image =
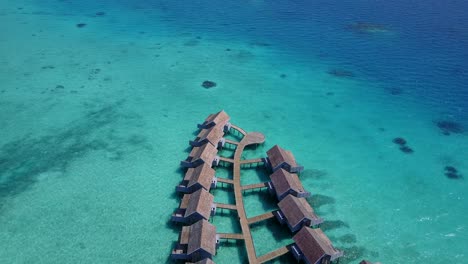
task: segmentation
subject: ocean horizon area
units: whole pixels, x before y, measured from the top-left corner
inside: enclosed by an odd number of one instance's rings
[[[357,264],[364,259],[385,264],[417,264],[468,263],[468,14],[468,3],[462,0],[444,1],[299,0],[289,1],[243,0],[238,1],[126,0],[79,1],[63,0],[0,0],[0,222],[0,263],[185,263],[171,260],[170,255],[178,240],[182,225],[171,224],[171,215],[178,207],[182,197],[174,190],[186,173],[179,165],[190,153],[189,141],[198,135],[198,126],[211,114],[224,110],[230,117],[230,122],[249,132],[260,132],[266,137],[263,144],[245,152],[243,158],[267,157],[265,152],[277,144],[292,152],[298,163],[304,167],[299,179],[310,194],[307,200],[317,214],[325,220],[320,226],[336,248],[345,252],[339,264]],[[250,227],[257,256],[293,243],[292,233],[273,218]],[[252,191],[243,196],[247,218],[277,209],[275,198],[265,191]],[[215,263],[248,263],[244,243],[231,241],[221,245],[213,259]],[[240,232],[236,213],[224,211],[210,220],[219,233]],[[241,185],[269,180],[265,170],[259,168],[242,172]],[[233,203],[234,197],[229,188],[211,189],[215,203]],[[270,263],[298,263],[290,253]],[[230,175],[223,167],[215,169],[218,176]]]

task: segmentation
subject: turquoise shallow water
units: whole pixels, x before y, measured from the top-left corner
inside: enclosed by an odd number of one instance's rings
[[[461,1],[442,2],[422,1],[383,3],[379,1],[308,2],[226,1],[219,3],[207,1],[49,1],[21,0],[14,3],[0,0],[0,110],[0,263],[165,263],[181,228],[169,224],[170,215],[180,202],[173,189],[183,176],[177,165],[188,153],[188,140],[193,139],[197,124],[209,114],[224,109],[231,115],[233,122],[248,131],[260,131],[266,135],[266,144],[245,154],[247,158],[260,156],[276,143],[290,149],[305,169],[300,179],[313,195],[309,200],[318,214],[326,220],[322,227],[337,247],[345,251],[346,257],[339,263],[357,263],[364,258],[385,263],[445,263],[447,259],[466,264],[468,210],[467,193],[468,162],[467,65],[466,4]],[[272,221],[253,227],[253,237],[258,253],[265,253],[291,241],[291,235]],[[263,192],[246,195],[247,216],[274,209],[274,201]],[[218,263],[241,263],[245,261],[242,243],[222,246],[214,260]],[[235,216],[227,213],[215,217],[214,222],[221,231],[238,231]],[[250,170],[241,183],[249,184],[264,179],[262,171]],[[406,155],[391,140],[402,136],[415,152]],[[229,191],[218,189],[214,193],[216,201],[230,202],[233,198]],[[446,135],[436,124],[446,120],[460,127]],[[454,180],[445,175],[444,166],[454,166],[463,177]],[[199,85],[205,80],[217,81],[214,89],[204,89]],[[284,257],[277,263],[290,263],[292,258]]]

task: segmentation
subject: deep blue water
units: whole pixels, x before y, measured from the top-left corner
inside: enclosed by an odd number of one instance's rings
[[[270,45],[281,48],[285,53],[298,54],[305,63],[318,57],[338,63],[340,67],[351,70],[360,78],[374,81],[383,89],[396,90],[413,97],[425,106],[440,108],[443,115],[448,115],[461,122],[468,120],[468,34],[466,30],[468,26],[468,3],[464,1],[372,1],[368,0],[350,1],[307,1],[303,0],[287,1],[218,1],[199,0],[195,1],[104,1],[89,4],[100,10],[108,8],[133,12],[145,17],[141,22],[131,19],[127,21],[117,20],[115,26],[120,27],[128,23],[138,29],[154,34],[151,27],[163,21],[184,32],[202,36],[213,35],[234,39],[250,39],[253,43]],[[349,29],[350,25],[360,22],[378,24],[389,30],[387,33],[367,33]],[[71,1],[66,6],[73,6],[74,10],[88,12],[91,7]],[[108,15],[112,16],[112,10]]]
[[[344,67],[356,72],[357,77],[376,81],[385,89],[398,89],[415,97],[424,105],[431,107],[438,106],[457,119],[468,120],[468,32],[468,17],[465,12],[468,8],[467,1],[279,1],[267,2],[259,1],[256,6],[253,1],[225,1],[221,4],[213,1],[194,1],[190,3],[183,1],[172,2],[166,11],[181,19],[170,22],[177,24],[184,30],[200,34],[213,31],[233,37],[249,38],[253,41],[279,46],[285,51],[298,54],[306,61],[319,57],[340,63]],[[388,34],[375,34],[350,30],[346,27],[357,22],[365,22],[379,24],[389,29]]]

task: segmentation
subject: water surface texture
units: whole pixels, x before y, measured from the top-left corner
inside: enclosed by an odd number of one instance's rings
[[[0,198],[0,263],[170,263],[169,255],[181,228],[168,222],[180,199],[173,189],[183,176],[178,163],[188,155],[188,141],[194,138],[197,124],[209,114],[224,109],[236,124],[248,131],[260,131],[266,135],[266,144],[245,154],[257,158],[276,143],[290,150],[305,168],[300,178],[312,195],[309,202],[325,221],[321,228],[346,255],[339,263],[357,263],[363,259],[388,263],[468,263],[468,18],[466,1],[404,0],[387,1],[355,0],[332,1],[196,0],[106,0],[100,1],[0,0]],[[272,220],[253,227],[253,238],[259,255],[291,242],[292,235]],[[252,192],[245,197],[247,215],[252,216],[275,209],[274,200],[268,194]],[[246,263],[243,244],[231,243],[220,248],[214,259],[216,263]],[[234,214],[224,213],[213,218],[219,232],[239,231]],[[244,173],[243,185],[269,179],[262,170],[251,170]],[[233,194],[219,188],[213,192],[217,202],[232,202]],[[209,90],[200,85],[208,79],[218,84]],[[274,263],[295,263],[289,255]],[[219,175],[229,174],[220,168]]]

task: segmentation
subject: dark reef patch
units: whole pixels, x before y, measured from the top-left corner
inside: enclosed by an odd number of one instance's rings
[[[451,166],[445,166],[444,169],[448,172],[457,173],[458,171],[455,167]]]
[[[378,258],[378,252],[369,251],[369,250],[363,247],[359,246],[352,246],[348,247],[341,248],[339,249],[345,252],[344,256],[340,259],[340,263],[346,264],[349,263],[354,263],[359,260],[360,260],[365,256],[371,255],[374,258]]]
[[[202,87],[205,87],[203,88],[209,89],[217,86],[216,82],[211,81],[207,80],[202,83]]]
[[[331,69],[327,71],[328,74],[334,76],[334,77],[345,78],[351,78],[355,77],[354,73],[348,70],[340,69]]]
[[[345,234],[345,235],[338,237],[337,240],[338,241],[342,243],[356,243],[357,241],[356,235],[352,234]]]
[[[333,204],[335,203],[335,199],[332,197],[324,195],[319,194],[315,194],[307,198],[307,201],[311,204],[312,208],[318,209],[322,206],[326,205]]]
[[[400,137],[397,137],[392,140],[393,143],[398,145],[400,146],[399,150],[406,154],[411,154],[415,151],[413,149],[408,146],[407,147],[407,142],[404,138]]]
[[[252,42],[249,44],[253,46],[266,47],[270,47],[271,45],[270,43],[260,42]]]
[[[435,122],[437,126],[442,132],[445,135],[456,134],[460,134],[465,132],[465,130],[462,124],[459,123],[454,121],[442,120],[440,120]]]
[[[391,141],[394,143],[398,145],[402,146],[406,145],[407,141],[403,138],[399,137],[395,138]]]
[[[142,150],[151,150],[151,146],[144,136],[136,134],[120,134],[119,127],[125,127],[129,125],[136,127],[143,121],[139,115],[131,115],[121,110],[124,101],[120,101],[113,104],[101,107],[89,112],[79,119],[71,122],[62,129],[58,129],[47,135],[36,137],[28,135],[0,146],[0,210],[3,205],[4,199],[26,191],[38,181],[37,175],[48,172],[61,172],[65,174],[70,165],[76,160],[84,157],[94,151],[103,151],[111,156],[110,160],[122,159],[125,155]]]
[[[347,223],[341,220],[325,220],[320,226],[321,229],[325,231],[334,229],[343,228],[343,227],[347,228],[351,227]]]
[[[464,177],[457,171],[459,170],[452,166],[445,166],[444,168],[445,172],[444,173],[447,178],[452,179],[460,179]]]
[[[401,147],[400,148],[400,149],[403,153],[410,154],[414,153],[414,150],[411,148],[407,146],[403,146]]]
[[[300,173],[300,177],[303,178],[308,178],[317,179],[315,180],[321,179],[327,176],[328,173],[324,170],[314,169],[306,169]]]
[[[94,80],[97,78],[97,74],[98,76],[100,72],[101,74],[101,70],[100,68],[96,68],[91,70],[90,71],[90,72],[88,76],[88,80]]]

